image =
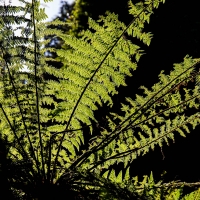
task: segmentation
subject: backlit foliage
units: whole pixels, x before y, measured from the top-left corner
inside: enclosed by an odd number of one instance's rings
[[[128,168],[124,177],[121,172],[116,176],[115,171],[108,168],[114,164],[123,162],[125,169],[136,158],[147,153],[157,145],[161,147],[170,140],[174,140],[174,134],[179,134],[184,137],[200,123],[199,102],[199,84],[199,71],[198,66],[200,59],[196,59],[186,56],[181,64],[175,64],[168,76],[162,71],[159,76],[159,82],[153,85],[151,89],[141,87],[144,91],[144,95],[136,95],[136,99],[126,98],[127,103],[121,105],[121,110],[125,114],[110,113],[107,117],[107,126],[102,129],[98,137],[88,144],[88,149],[82,150],[85,134],[83,127],[88,127],[88,135],[92,135],[94,131],[93,124],[97,123],[93,112],[103,105],[112,107],[114,103],[112,97],[117,94],[119,86],[126,86],[126,76],[132,76],[133,71],[137,69],[137,65],[143,53],[142,49],[132,42],[132,38],[138,39],[148,46],[151,44],[152,34],[143,31],[145,23],[149,23],[151,14],[165,0],[148,0],[134,4],[129,1],[129,13],[134,17],[128,26],[119,21],[116,14],[108,12],[97,21],[89,19],[89,29],[84,31],[81,38],[65,34],[58,30],[46,28],[50,23],[42,22],[47,16],[37,0],[30,2],[21,0],[22,6],[17,7],[8,5],[0,6],[0,37],[1,47],[0,107],[1,111],[0,130],[2,137],[7,139],[9,146],[8,158],[14,163],[21,163],[13,166],[20,169],[23,174],[31,177],[21,177],[19,172],[18,176],[9,177],[10,182],[15,191],[19,189],[21,195],[25,197],[29,194],[32,198],[38,195],[42,187],[37,184],[48,185],[68,184],[69,190],[75,192],[98,191],[101,199],[116,199],[121,195],[120,199],[126,199],[136,197],[143,197],[147,199],[162,199],[161,195],[165,194],[166,198],[178,194],[179,190],[168,191],[163,183],[154,184],[152,175],[141,183],[135,180],[135,185],[132,186]],[[43,48],[50,41],[42,39],[47,35],[56,35],[64,41],[63,49]],[[61,61],[63,66],[60,70],[46,64],[46,62],[55,59],[43,56],[47,50],[56,52],[58,56],[57,60]],[[44,73],[53,74],[57,79],[56,81],[44,79]],[[36,189],[29,190],[24,186],[30,185],[36,181]],[[197,192],[189,194],[185,199],[191,199]],[[52,23],[58,25],[66,24],[57,20]],[[191,114],[186,114],[186,110],[196,110]],[[16,183],[19,183],[25,187],[18,188]],[[23,166],[29,172],[24,174]],[[114,193],[123,189],[124,193]],[[101,169],[105,172],[101,178]],[[193,87],[188,87],[189,83]],[[51,105],[51,109],[46,108]]]

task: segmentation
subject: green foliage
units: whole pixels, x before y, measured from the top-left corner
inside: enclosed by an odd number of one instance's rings
[[[160,200],[164,199],[169,200],[188,200],[199,199],[199,189],[192,192],[186,195],[183,194],[184,190],[184,186],[191,187],[195,185],[199,185],[199,183],[190,184],[178,182],[164,183],[160,181],[156,183],[151,172],[150,176],[144,176],[142,181],[139,181],[137,176],[131,179],[130,178],[128,174],[129,170],[127,168],[126,173],[127,177],[121,178],[121,172],[116,176],[115,172],[113,169],[109,175],[107,172],[102,176],[109,180],[108,181],[104,181],[105,186],[106,187],[101,190],[101,192],[100,196],[104,199],[113,199],[111,200],[120,199],[137,199]],[[113,191],[113,187],[117,188]]]
[[[183,200],[189,200],[196,199],[196,200],[200,199],[200,189],[197,189],[199,190],[194,190],[196,191],[192,192],[189,194],[185,196],[184,196]]]
[[[154,150],[156,145],[162,147],[164,142],[169,143],[169,139],[174,140],[174,134],[178,132],[183,137],[188,133],[198,125],[200,121],[199,106],[199,86],[187,87],[196,78],[198,84],[199,76],[197,65],[200,60],[186,56],[181,64],[174,64],[174,68],[168,76],[162,71],[159,76],[159,81],[150,90],[142,86],[145,95],[136,95],[136,99],[126,98],[127,103],[121,105],[121,110],[124,114],[108,113],[106,126],[99,130],[100,134],[89,143],[86,150],[81,149],[84,143],[85,134],[84,127],[88,127],[88,135],[95,135],[94,123],[97,123],[94,113],[99,107],[105,105],[111,108],[114,104],[112,96],[117,95],[119,86],[126,86],[125,78],[132,75],[143,53],[139,46],[132,43],[131,38],[137,38],[149,47],[153,35],[143,31],[145,23],[149,23],[150,17],[153,12],[165,0],[148,0],[134,4],[129,2],[129,13],[134,17],[128,26],[119,21],[116,14],[108,12],[106,17],[101,16],[97,22],[89,18],[89,29],[83,32],[83,37],[79,38],[64,34],[59,30],[46,28],[47,24],[41,21],[47,17],[44,10],[39,7],[40,1],[34,0],[30,3],[22,0],[23,6],[16,7],[10,6],[0,6],[1,19],[0,26],[1,57],[2,71],[0,79],[0,107],[1,111],[0,132],[3,138],[7,138],[7,158],[10,163],[8,167],[11,173],[7,176],[12,189],[24,198],[43,199],[47,192],[52,199],[54,195],[71,195],[75,196],[79,195],[93,199],[97,196],[102,199],[148,199],[179,198],[181,194],[181,189],[174,190],[173,184],[167,185],[160,182],[155,183],[152,174],[141,182],[130,177],[128,165],[139,156],[148,153],[150,149]],[[56,35],[64,41],[63,49],[43,48],[50,40],[43,41],[44,36]],[[57,53],[56,61],[62,62],[63,66],[60,70],[46,63],[55,59],[43,56],[46,50]],[[116,176],[115,170],[110,170],[111,165],[124,162],[125,176],[122,169]],[[43,79],[45,73],[54,75],[57,79],[56,81]],[[183,198],[188,199],[198,193],[194,192]],[[65,24],[57,20],[53,22],[54,25]],[[15,34],[14,29],[21,31],[19,37]],[[188,115],[185,110],[196,110]],[[102,178],[102,168],[105,172]],[[25,66],[28,71],[23,71]],[[52,109],[46,108],[52,105]]]

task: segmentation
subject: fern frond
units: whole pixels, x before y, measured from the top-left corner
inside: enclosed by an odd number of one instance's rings
[[[123,105],[122,109],[125,113],[125,116],[113,115],[122,122],[118,125],[114,125],[112,132],[104,136],[104,140],[96,141],[95,146],[91,147],[91,153],[100,150],[104,152],[104,159],[99,157],[95,160],[94,165],[89,169],[93,169],[102,164],[106,167],[108,167],[116,162],[123,162],[125,166],[139,156],[139,155],[147,153],[150,149],[154,149],[155,145],[162,147],[164,141],[168,144],[168,139],[174,140],[174,133],[178,132],[185,137],[184,131],[189,132],[188,124],[192,125],[194,129],[199,123],[199,113],[197,112],[189,116],[185,116],[184,111],[187,108],[192,108],[199,109],[199,104],[196,104],[196,101],[199,97],[198,89],[195,85],[191,93],[187,92],[185,96],[180,96],[180,91],[172,92],[175,87],[183,81],[187,83],[191,80],[191,73],[198,63],[198,60],[193,60],[190,58],[186,57],[183,63],[175,65],[174,69],[169,76],[164,75],[162,71],[160,78],[160,82],[152,87],[152,91],[145,89],[146,97],[137,95],[136,100],[127,99],[131,106]],[[180,114],[173,119],[169,118],[171,114],[179,113]],[[115,139],[117,142],[114,147],[108,149]],[[156,125],[158,128],[151,128]],[[172,101],[172,97],[177,100]],[[159,102],[160,98],[164,101]]]
[[[44,109],[39,110],[38,108],[41,107],[44,96],[50,103],[50,97],[45,97],[45,86],[42,75],[44,73],[46,62],[41,49],[42,42],[39,43],[46,33],[44,24],[42,21],[46,16],[43,9],[39,9],[39,1],[33,1],[32,4],[22,0],[23,6],[19,7],[13,6],[1,6],[0,38],[1,44],[1,58],[2,70],[0,96],[1,109],[4,116],[0,122],[1,135],[8,135],[9,142],[16,143],[9,151],[11,158],[16,159],[17,156],[18,159],[33,160],[33,169],[38,171],[39,175],[42,170],[43,172],[43,177],[45,172],[44,165],[44,156],[42,152],[38,154],[38,148],[43,149],[49,139],[50,133],[40,124],[49,120],[48,117],[49,111]],[[28,72],[23,72],[25,66]],[[40,145],[38,147],[38,141],[40,141]]]
[[[133,43],[122,36],[129,30],[138,25],[138,19],[145,12],[151,13],[151,10],[155,7],[147,3],[139,13],[137,13],[131,23],[127,26],[118,21],[117,15],[111,13],[107,13],[107,18],[101,17],[98,23],[91,19],[88,21],[90,29],[84,32],[84,36],[80,39],[70,36],[66,36],[60,35],[66,46],[70,47],[65,50],[61,49],[56,52],[66,64],[62,70],[62,77],[58,87],[63,88],[56,91],[58,97],[64,99],[54,111],[60,113],[54,120],[60,123],[66,122],[67,124],[64,130],[73,129],[81,129],[81,123],[90,124],[92,120],[96,121],[93,115],[93,111],[97,108],[95,104],[103,105],[101,103],[108,103],[109,106],[112,106],[112,102],[111,95],[117,94],[116,86],[125,85],[125,76],[131,76],[131,72],[136,69],[137,64],[131,61],[134,55],[137,61],[138,61],[142,54],[142,52],[137,45],[131,44]],[[143,36],[141,35],[143,42],[149,43],[151,38],[146,36],[140,31]],[[62,138],[56,158],[57,161],[62,142],[69,137],[64,134]],[[52,83],[51,87],[57,88],[56,83]],[[147,21],[142,19],[139,23],[144,23]],[[82,131],[77,135],[82,135]],[[100,23],[104,24],[101,27]],[[134,26],[131,24],[135,23]]]

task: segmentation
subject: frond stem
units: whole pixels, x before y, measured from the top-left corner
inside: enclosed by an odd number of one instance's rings
[[[41,132],[40,126],[40,122],[39,105],[39,98],[38,91],[37,74],[37,46],[36,42],[37,43],[36,31],[35,18],[35,9],[34,11],[35,7],[34,5],[35,1],[33,0],[32,1],[32,19],[33,27],[34,31],[33,29],[34,43],[34,65],[35,81],[36,98],[37,120],[38,122],[38,129],[40,141],[40,145],[42,161],[42,165],[43,175],[45,179],[45,172],[44,163],[43,148]]]

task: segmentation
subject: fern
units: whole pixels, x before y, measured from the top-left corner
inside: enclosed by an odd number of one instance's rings
[[[107,12],[107,17],[101,16],[98,22],[89,19],[89,29],[83,32],[83,37],[79,38],[65,34],[58,30],[45,27],[50,24],[41,21],[47,17],[44,10],[40,8],[40,2],[36,0],[29,2],[22,0],[23,6],[0,6],[0,31],[2,72],[0,79],[0,108],[3,117],[0,122],[0,132],[3,138],[6,138],[9,147],[8,156],[9,168],[12,173],[8,176],[12,189],[24,198],[43,198],[49,191],[50,195],[69,194],[74,196],[80,193],[93,199],[98,195],[104,199],[119,199],[138,198],[151,199],[162,194],[160,187],[166,189],[167,185],[155,184],[152,176],[146,177],[141,183],[136,180],[132,187],[128,165],[139,156],[147,153],[150,149],[154,150],[156,145],[162,147],[164,142],[169,143],[169,139],[174,139],[177,132],[182,136],[190,132],[190,126],[194,128],[200,123],[200,116],[198,111],[190,115],[186,114],[185,110],[199,109],[199,85],[194,86],[191,90],[187,87],[195,78],[198,84],[199,77],[198,64],[200,60],[186,56],[181,64],[174,64],[174,68],[168,76],[161,72],[159,76],[159,81],[150,90],[144,87],[140,87],[144,90],[144,96],[136,95],[136,99],[126,98],[127,103],[122,105],[121,109],[124,114],[110,113],[107,117],[108,127],[104,127],[99,136],[90,143],[88,149],[82,150],[85,134],[84,129],[85,125],[89,130],[89,134],[94,134],[93,124],[97,122],[94,115],[99,106],[113,107],[112,97],[118,93],[117,88],[121,86],[126,86],[125,78],[132,75],[133,71],[137,69],[137,64],[143,53],[139,46],[133,44],[131,38],[140,39],[146,46],[150,45],[152,34],[143,31],[145,23],[149,23],[150,17],[153,12],[164,0],[145,1],[134,4],[129,2],[129,13],[134,17],[128,26],[119,21],[116,14]],[[56,35],[64,41],[63,49],[43,48],[50,40],[43,41],[46,35]],[[54,52],[59,56],[56,60],[61,61],[64,65],[60,70],[46,64],[54,59],[43,56],[47,50]],[[117,176],[114,170],[109,171],[113,164],[122,162],[127,170],[124,177],[122,170]],[[53,74],[58,80],[45,80],[44,73]],[[171,197],[178,196],[181,191],[177,190],[164,195]],[[56,189],[59,184],[67,189],[61,191]],[[56,20],[53,25],[64,24]],[[15,34],[16,30],[20,31],[20,37]],[[101,176],[102,169],[106,172]],[[22,71],[25,66],[28,71]],[[51,105],[53,109],[46,109]]]
[[[157,143],[161,147],[164,140],[168,145],[168,139],[174,140],[174,132],[177,131],[183,136],[185,136],[182,130],[186,130],[186,132],[190,132],[188,126],[190,123],[194,129],[199,122],[199,117],[200,117],[198,112],[193,115],[189,116],[185,116],[184,110],[179,106],[185,106],[189,108],[193,107],[197,109],[199,108],[199,105],[195,103],[199,97],[198,86],[193,90],[192,94],[186,93],[186,94],[183,100],[180,96],[180,91],[173,94],[169,91],[176,87],[176,85],[170,86],[169,82],[176,81],[172,78],[174,75],[179,70],[171,72],[171,77],[169,79],[166,75],[167,83],[163,81],[153,86],[152,91],[148,91],[145,87],[146,97],[143,97],[138,95],[136,100],[127,99],[131,106],[123,105],[122,109],[125,113],[124,117],[115,116],[122,122],[117,126],[113,127],[113,130],[106,139],[106,148],[108,148],[108,144],[114,139],[117,138],[121,139],[117,142],[118,148],[110,148],[115,151],[111,153],[107,151],[107,154],[105,154],[106,160],[114,159],[118,157],[120,161],[125,163],[127,166],[127,162],[132,160],[142,153],[144,154],[148,152],[150,148],[153,149]],[[180,65],[182,68],[180,74],[184,72],[184,77],[177,81],[180,84],[182,81],[191,77],[185,73],[184,66],[188,69],[188,66],[195,65],[196,63],[192,65],[193,62],[190,58],[185,60],[189,65],[186,67],[184,64]],[[166,118],[172,113],[180,113],[174,119]],[[159,128],[153,128],[153,129],[148,126],[153,125],[154,127],[156,123],[161,124]],[[135,134],[135,128],[138,132],[139,140]],[[98,145],[99,150],[103,144],[104,145],[102,141]],[[164,99],[161,103],[157,103],[160,98]],[[156,109],[161,106],[165,109]],[[129,159],[128,159],[124,156],[129,156]],[[192,73],[192,67],[190,69]],[[164,75],[162,74],[164,80]],[[156,98],[157,94],[159,96]],[[162,114],[164,116],[159,116]],[[174,102],[171,100],[174,99]]]
[[[65,42],[65,44],[71,47],[68,51],[64,50],[58,50],[57,52],[60,57],[63,57],[62,61],[66,61],[67,66],[63,68],[62,74],[63,74],[62,80],[59,84],[59,89],[55,92],[58,94],[57,98],[65,97],[58,107],[55,111],[56,112],[63,110],[62,114],[56,116],[55,120],[62,123],[64,122],[63,116],[69,118],[66,128],[62,131],[69,129],[80,129],[81,127],[80,121],[90,126],[91,120],[95,120],[92,112],[97,108],[95,102],[102,106],[102,103],[108,103],[109,106],[112,106],[112,100],[109,94],[113,95],[117,93],[116,88],[121,85],[125,85],[124,77],[131,74],[131,70],[135,70],[137,66],[136,63],[132,62],[130,55],[135,57],[136,61],[141,57],[142,52],[137,45],[132,44],[130,40],[126,40],[123,36],[126,31],[136,26],[140,27],[149,19],[143,18],[137,21],[143,11],[152,14],[152,3],[146,5],[139,13],[135,15],[133,21],[126,27],[123,23],[119,22],[116,15],[111,13],[105,18],[100,18],[99,23],[104,22],[102,27],[97,23],[90,19],[89,22],[89,26],[94,30],[88,30],[84,32],[84,37],[77,39],[72,36],[67,36],[59,35]],[[68,135],[63,135],[59,148],[60,149],[65,136],[67,140]],[[83,138],[81,131],[77,132],[78,138]],[[51,88],[56,88],[55,83],[52,82]],[[150,38],[149,36],[148,43],[150,43]],[[139,31],[143,31],[141,27]],[[65,95],[66,91],[69,95]],[[67,149],[67,142],[65,147]],[[58,152],[56,158],[58,157]]]
[[[5,6],[1,7],[4,13],[1,19],[2,24],[1,32],[4,37],[4,41],[2,37],[1,51],[2,55],[1,59],[4,66],[4,73],[1,77],[1,110],[4,116],[0,124],[1,134],[8,137],[9,142],[14,143],[10,149],[10,157],[15,161],[26,159],[31,161],[33,165],[32,175],[36,173],[35,169],[42,179],[44,179],[46,171],[44,157],[44,147],[49,138],[49,134],[46,130],[46,128],[41,126],[41,123],[48,120],[47,116],[48,110],[42,109],[41,106],[43,97],[46,97],[41,93],[45,93],[45,84],[42,80],[42,73],[44,73],[45,63],[44,50],[41,49],[42,42],[40,42],[46,32],[44,29],[44,23],[41,22],[46,16],[43,9],[39,9],[39,1],[34,1],[31,3],[24,1],[20,1],[25,4],[20,7]],[[10,27],[11,21],[16,26],[20,36],[16,35],[14,28]],[[18,12],[22,13],[22,17],[16,17],[14,14]],[[28,73],[23,71],[24,65],[28,69]],[[25,28],[19,25],[22,23],[26,23]],[[25,79],[26,84],[23,83]],[[6,45],[5,42],[9,42]]]

